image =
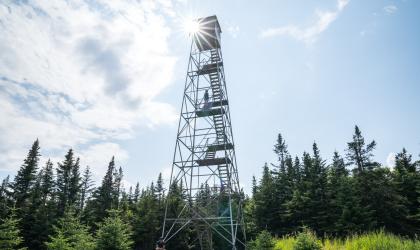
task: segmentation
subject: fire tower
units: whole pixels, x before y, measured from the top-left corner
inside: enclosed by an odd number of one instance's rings
[[[195,249],[245,249],[245,237],[242,207],[243,196],[240,188],[235,153],[235,144],[233,139],[232,128],[220,40],[221,29],[216,15],[197,19],[198,30],[191,34],[192,40],[176,142],[162,234],[161,242],[167,242],[169,247],[172,240],[186,231],[190,232],[191,242]]]

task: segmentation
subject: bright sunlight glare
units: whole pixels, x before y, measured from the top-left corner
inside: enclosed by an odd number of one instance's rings
[[[200,31],[200,24],[195,20],[187,20],[184,25],[184,27],[185,31],[189,34],[194,34]]]

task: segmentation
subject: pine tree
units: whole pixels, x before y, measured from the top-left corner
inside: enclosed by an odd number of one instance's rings
[[[329,202],[327,198],[327,169],[325,165],[325,161],[321,158],[319,149],[315,142],[313,145],[313,152],[311,173],[310,198],[310,205],[312,212],[312,219],[311,217],[313,227],[311,228],[317,229],[318,232],[322,234],[326,232],[327,227],[328,207]]]
[[[328,173],[327,196],[329,201],[328,208],[328,214],[329,214],[327,222],[329,226],[327,230],[328,234],[341,234],[343,226],[341,223],[340,219],[343,213],[343,209],[345,208],[346,204],[346,200],[342,200],[350,197],[340,195],[345,191],[345,184],[346,186],[348,181],[347,179],[349,175],[344,160],[337,151],[335,151],[333,157],[332,163],[329,168]]]
[[[376,148],[376,143],[374,140],[365,146],[365,141],[358,126],[355,126],[355,132],[353,136],[353,141],[347,143],[348,146],[347,151],[347,159],[349,163],[354,165],[358,168],[355,169],[356,173],[361,173],[367,169],[371,169],[377,165],[370,160],[373,156],[372,151]]]
[[[115,206],[115,208],[118,208],[119,206],[119,201],[121,193],[121,189],[123,174],[122,168],[120,166],[118,170],[116,168],[114,169],[113,178],[113,190],[114,188],[113,195],[113,202]]]
[[[403,148],[402,152],[398,153],[395,158],[395,164],[394,179],[396,190],[400,196],[404,197],[403,204],[407,208],[408,212],[407,220],[410,225],[412,233],[420,233],[420,221],[417,217],[418,210],[420,207],[420,194],[417,189],[420,185],[420,177],[419,173],[416,168],[416,163],[412,161],[412,156],[408,154],[405,148]]]
[[[313,226],[311,203],[312,192],[310,191],[313,189],[312,178],[312,166],[313,162],[312,158],[308,153],[304,152],[302,159],[302,168],[299,175],[300,176],[295,188],[291,199],[287,204],[287,213],[290,220],[290,226],[294,227],[290,231],[296,231],[302,226]],[[299,166],[295,166],[296,169]],[[295,159],[295,163],[297,162]]]
[[[132,232],[131,227],[120,218],[117,211],[111,211],[110,216],[106,218],[100,225],[97,232],[97,242],[96,249],[101,250],[132,250],[133,241],[131,239]]]
[[[48,237],[52,231],[52,226],[56,218],[56,204],[54,198],[54,188],[53,165],[49,159],[44,167],[40,172],[32,196],[32,202],[30,210],[31,212],[26,214],[22,223],[24,228],[23,232],[25,240],[25,244],[31,249],[45,249],[45,243],[48,239]]]
[[[155,192],[158,198],[160,204],[161,203],[162,203],[164,195],[166,194],[164,194],[165,190],[164,192],[163,182],[162,173],[159,173],[158,178],[156,183],[156,187]]]
[[[257,182],[255,177],[253,174],[252,179],[252,197],[255,197],[255,195],[257,191]]]
[[[90,197],[91,194],[93,190],[93,185],[92,174],[91,174],[89,166],[87,166],[85,170],[81,181],[80,200],[80,205],[79,210],[82,211],[85,207],[86,202]]]
[[[137,182],[134,193],[133,198],[133,202],[136,203],[137,203],[140,195],[140,191],[139,182]]]
[[[52,197],[54,190],[54,185],[55,185],[54,181],[53,170],[53,165],[49,158],[42,172],[43,173],[41,179],[41,192],[42,198],[41,196],[42,202],[46,206],[46,202],[52,199]]]
[[[10,184],[11,186],[9,179],[10,179],[9,175],[5,178],[4,178],[0,187],[0,218],[6,218],[9,213],[10,208],[12,205],[13,204],[12,195],[13,194],[11,190],[10,189]]]
[[[93,192],[92,197],[93,199],[88,202],[84,216],[88,223],[93,224],[100,222],[107,217],[107,210],[113,209],[117,208],[118,204],[116,198],[116,187],[117,185],[115,181],[115,159],[113,156],[108,165],[107,171],[104,177],[100,186]]]
[[[278,165],[272,164],[275,166],[275,170],[273,172],[273,181],[274,195],[273,206],[275,210],[273,217],[272,224],[273,232],[277,234],[284,234],[288,223],[284,215],[287,213],[286,207],[286,203],[291,199],[292,195],[292,189],[293,176],[292,178],[293,172],[293,165],[292,160],[288,152],[286,143],[281,134],[278,134],[277,142],[274,146],[274,151],[277,155],[278,159]],[[288,171],[292,171],[289,173]]]
[[[87,227],[81,224],[78,218],[75,216],[73,211],[67,210],[63,217],[58,221],[58,225],[54,227],[54,235],[50,237],[50,241],[46,243],[47,249],[52,250],[91,250],[95,249],[95,241],[93,237],[89,232]]]
[[[266,216],[269,215],[273,215],[277,209],[274,204],[275,204],[275,192],[274,188],[273,177],[271,174],[267,164],[265,164],[263,168],[263,174],[259,184],[257,192],[254,199],[255,201],[255,216],[257,223],[258,227],[261,229],[275,230],[275,226],[273,222],[273,216]]]
[[[128,202],[130,206],[133,204],[133,191],[132,186],[129,187],[128,198]]]
[[[23,244],[23,239],[20,234],[20,231],[18,225],[18,219],[15,218],[14,212],[12,212],[10,216],[5,219],[1,220],[0,229],[0,249],[5,250],[25,249],[26,248],[21,248],[22,242]]]
[[[80,160],[81,159],[77,158],[73,166],[71,166],[70,176],[69,187],[68,202],[69,206],[76,208],[80,206],[80,204],[78,204],[80,200],[81,183],[80,170]]]
[[[373,170],[380,165],[372,160],[373,155],[372,151],[376,148],[376,142],[374,141],[366,145],[364,139],[358,126],[355,126],[355,131],[352,141],[347,143],[348,146],[346,155],[349,165],[353,165],[356,167],[353,169],[355,181],[354,185],[358,205],[361,209],[362,215],[361,229],[365,231],[378,227],[377,219],[375,216],[375,209],[373,206],[372,201],[375,197],[373,192],[375,184],[375,179],[376,177]]]
[[[57,189],[58,207],[58,215],[63,215],[66,209],[72,204],[75,194],[70,190],[74,191],[74,176],[73,174],[75,163],[73,151],[71,148],[65,156],[63,163],[58,163],[57,172],[57,176],[56,185]]]
[[[36,175],[38,167],[39,160],[40,154],[39,140],[37,139],[33,144],[23,164],[14,179],[13,188],[14,197],[15,201],[15,208],[20,209],[18,212],[18,217],[26,212],[28,205],[28,199],[30,198],[33,185],[35,184]]]

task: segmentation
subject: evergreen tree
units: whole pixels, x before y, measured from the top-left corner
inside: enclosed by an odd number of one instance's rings
[[[273,178],[266,163],[263,168],[263,174],[259,184],[257,192],[254,198],[255,202],[255,216],[257,223],[258,227],[261,229],[275,230],[273,220],[278,218],[274,218],[274,216],[266,216],[269,215],[273,215],[278,208],[275,205],[275,198]]]
[[[81,205],[79,204],[80,198],[81,185],[80,168],[80,160],[81,159],[77,158],[73,166],[71,166],[70,176],[69,185],[69,189],[68,200],[69,206],[71,206],[75,208],[77,208]]]
[[[110,216],[105,219],[99,226],[97,233],[97,242],[96,249],[101,250],[132,250],[133,241],[131,239],[132,232],[131,227],[120,218],[117,211],[111,211]]]
[[[113,201],[117,209],[119,206],[119,201],[121,193],[121,189],[123,174],[122,168],[120,166],[118,170],[115,167],[114,172],[114,177],[113,184],[114,188]]]
[[[79,209],[82,211],[84,209],[86,202],[90,197],[91,194],[93,190],[93,185],[92,174],[90,170],[89,166],[87,166],[84,172],[81,182],[80,201],[80,205]]]
[[[9,213],[9,209],[12,205],[13,204],[12,195],[13,194],[11,190],[10,189],[10,184],[11,186],[9,179],[10,179],[9,175],[5,178],[4,178],[0,187],[0,219],[5,218],[6,218]]]
[[[53,165],[49,158],[42,172],[41,179],[41,194],[42,204],[46,205],[48,201],[52,200],[54,189],[54,184],[55,186],[54,180],[53,169]]]
[[[355,126],[355,131],[352,141],[347,143],[348,146],[346,155],[349,165],[353,165],[356,167],[353,169],[355,181],[354,184],[358,206],[360,206],[362,214],[361,218],[364,220],[361,223],[361,228],[364,232],[377,227],[378,225],[375,215],[375,209],[371,201],[375,198],[373,193],[376,177],[373,170],[380,165],[372,160],[373,155],[372,151],[376,148],[376,142],[374,141],[366,145],[364,139],[358,126]]]
[[[292,227],[291,231],[296,231],[302,226],[309,226],[313,224],[312,217],[311,203],[312,187],[312,166],[313,162],[312,158],[308,153],[304,152],[302,159],[302,168],[300,172],[300,176],[295,188],[293,192],[291,200],[287,202],[287,214],[291,221],[290,226]],[[297,162],[295,159],[295,163]]]
[[[0,249],[5,250],[9,250],[24,249],[26,248],[21,248],[21,244],[23,243],[23,239],[20,234],[20,231],[18,225],[18,221],[15,217],[14,212],[12,212],[10,216],[5,219],[1,219],[0,230]]]
[[[403,198],[403,204],[407,209],[408,217],[407,215],[408,224],[410,225],[412,233],[420,233],[420,218],[417,218],[418,209],[420,208],[420,194],[418,189],[416,188],[420,186],[420,177],[419,173],[416,168],[416,163],[412,161],[412,156],[408,154],[405,148],[403,148],[402,152],[398,153],[395,158],[395,163],[394,180],[397,193]]]
[[[136,203],[137,203],[140,195],[140,191],[139,182],[137,182],[134,193],[133,198],[133,202]]]
[[[40,172],[32,196],[32,202],[30,210],[31,212],[26,214],[23,221],[23,232],[25,240],[25,244],[31,249],[45,249],[46,247],[44,243],[48,240],[48,236],[52,233],[52,226],[56,218],[56,204],[54,198],[54,188],[53,165],[49,159],[44,167]]]
[[[284,234],[287,226],[289,224],[285,217],[287,212],[286,207],[286,203],[291,199],[292,195],[293,171],[293,165],[292,160],[288,152],[286,143],[281,134],[278,134],[277,142],[274,146],[274,151],[277,155],[278,159],[278,165],[272,164],[275,166],[275,170],[273,172],[273,181],[274,195],[273,206],[275,210],[274,212],[275,214],[272,220],[272,228],[276,234]]]
[[[355,168],[356,173],[361,173],[367,169],[371,169],[378,164],[372,162],[371,159],[373,155],[372,151],[376,148],[376,143],[374,140],[365,146],[365,141],[358,126],[355,126],[355,132],[353,136],[353,140],[347,143],[348,148],[347,149],[347,160],[350,165],[356,165],[356,170]]]
[[[348,172],[346,168],[344,160],[336,150],[333,156],[332,164],[330,166],[328,173],[327,196],[329,201],[328,208],[328,215],[329,213],[327,224],[328,222],[329,227],[327,231],[330,234],[340,234],[343,225],[339,225],[338,222],[342,215],[342,212],[345,205],[345,201],[342,201],[341,198],[346,198],[339,195],[344,191],[344,185],[346,185],[347,180],[348,176]]]
[[[88,228],[80,223],[79,219],[74,215],[74,212],[70,211],[66,211],[63,217],[58,221],[58,225],[54,227],[54,235],[50,237],[50,241],[46,243],[47,249],[52,250],[90,250],[95,249],[95,241],[92,235],[88,232]]]
[[[252,198],[253,196],[254,198],[257,191],[257,187],[258,189],[257,184],[257,182],[255,177],[253,174],[252,181]]]
[[[130,186],[127,199],[128,199],[128,203],[130,206],[130,208],[133,204],[133,191],[132,186]]]
[[[56,182],[58,203],[58,215],[63,215],[65,211],[69,206],[74,205],[74,201],[77,194],[77,189],[75,186],[77,179],[75,175],[78,171],[78,160],[75,161],[73,151],[71,148],[65,156],[63,163],[58,163],[57,172],[57,178]]]
[[[91,224],[95,225],[94,224],[102,221],[107,215],[107,210],[114,209],[118,207],[118,194],[117,187],[119,190],[120,181],[115,169],[115,160],[113,156],[110,162],[109,162],[106,174],[103,178],[102,183],[92,194],[93,198],[87,205],[85,213],[86,220]],[[122,177],[122,171],[121,173],[121,179]]]
[[[158,198],[159,202],[160,203],[161,203],[165,194],[164,195],[165,190],[164,192],[163,182],[162,173],[159,173],[158,178],[156,183],[156,187],[155,192]]]
[[[13,188],[14,197],[15,201],[15,206],[18,210],[18,216],[25,214],[28,206],[29,199],[31,195],[32,188],[35,183],[36,175],[38,167],[39,160],[40,154],[39,140],[37,139],[33,144],[23,164],[14,179]]]
[[[313,145],[313,150],[312,167],[310,173],[310,197],[310,207],[312,211],[311,222],[312,220],[312,228],[316,228],[318,232],[322,234],[326,232],[328,224],[327,225],[328,213],[328,204],[329,202],[327,198],[327,169],[325,165],[325,161],[321,158],[319,149],[315,142]]]

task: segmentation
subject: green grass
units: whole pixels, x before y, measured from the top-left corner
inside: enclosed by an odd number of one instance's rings
[[[420,240],[412,240],[403,238],[390,234],[381,231],[379,232],[366,234],[364,235],[356,235],[343,240],[335,239],[327,239],[322,242],[322,249],[327,250],[420,250]],[[275,239],[275,250],[289,250],[312,249],[307,247],[303,248],[302,247],[303,244],[298,244],[299,240],[306,237],[299,236],[295,237],[289,236],[291,237],[284,237],[280,239]],[[319,243],[321,242],[320,240],[315,238],[313,240]],[[308,233],[309,232],[304,233],[300,235]],[[307,238],[304,240],[307,241]]]

